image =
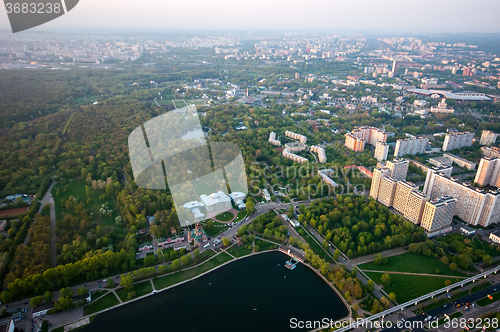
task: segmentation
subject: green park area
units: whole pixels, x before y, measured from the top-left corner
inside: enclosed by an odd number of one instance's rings
[[[114,294],[115,293],[110,293],[104,296],[98,300],[89,304],[84,307],[84,316],[92,314],[101,311],[105,309],[116,305],[119,304],[119,300],[117,298]]]
[[[264,240],[259,239],[255,239],[255,245],[254,250],[256,251],[260,251],[273,250],[278,248],[279,246],[279,244],[273,242],[269,242]]]
[[[237,222],[244,219],[247,215],[247,212],[245,211],[239,211],[235,220],[233,221],[236,222]]]
[[[208,236],[213,237],[217,236],[218,235],[228,229],[229,227],[226,223],[222,223],[215,221],[210,221],[212,222],[207,224],[208,220],[207,220],[203,222],[204,226],[205,227],[203,227]]]
[[[476,246],[476,248],[480,249],[485,250],[486,253],[492,257],[496,257],[500,255],[500,251],[498,249],[499,247],[495,245],[491,245],[491,244],[485,241],[478,239],[480,238],[475,237],[473,241]]]
[[[385,271],[432,274],[440,274],[450,276],[456,276],[461,277],[465,275],[457,271],[454,271],[447,265],[435,258],[408,252],[403,254],[387,257],[387,263],[383,264],[377,264],[373,261],[359,265],[357,266],[362,270]]]
[[[223,252],[215,257],[197,267],[183,271],[157,278],[153,279],[155,289],[162,289],[192,278],[197,276],[212,269],[225,263],[233,259],[231,256],[224,252]]]
[[[217,215],[216,215],[215,219],[217,219],[219,221],[225,222],[230,221],[234,218],[234,214],[232,212],[228,211],[221,213]]]
[[[68,210],[68,206],[64,202],[69,201],[69,197],[73,197],[73,204],[77,202],[83,202],[85,208],[89,210],[93,215],[93,220],[98,221],[100,226],[109,226],[117,228],[117,231],[123,233],[124,231],[122,226],[116,226],[115,218],[120,214],[115,209],[115,201],[102,189],[92,189],[91,185],[76,181],[70,181],[65,184],[61,183],[57,183],[53,188],[51,192],[54,200],[57,220],[61,220],[63,215],[66,214],[76,215],[74,209]],[[103,216],[100,212],[102,204],[107,204],[108,209],[114,211],[109,216]],[[86,186],[91,188],[88,196],[87,197]]]
[[[152,288],[151,282],[149,280],[142,282],[134,284],[133,283],[133,288],[129,290],[127,290],[123,288],[117,290],[116,293],[120,298],[123,302],[130,300],[134,298],[142,296],[151,293],[153,289]],[[129,293],[132,293],[136,295],[132,297],[129,297]]]
[[[384,284],[384,289],[387,294],[393,292],[396,294],[398,303],[403,303],[431,292],[445,287],[445,281],[450,280],[453,284],[454,279],[443,277],[436,277],[416,275],[396,274],[389,274],[391,282]],[[379,284],[383,284],[381,280],[383,273],[373,272],[366,272],[367,275],[374,281]]]
[[[252,253],[252,249],[250,248],[249,250],[248,245],[237,246],[235,245],[226,251],[228,252],[232,255],[236,257],[242,257],[248,255]],[[251,243],[250,246],[251,248]]]

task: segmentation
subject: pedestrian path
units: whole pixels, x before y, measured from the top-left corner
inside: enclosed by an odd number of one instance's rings
[[[390,271],[369,270],[367,270],[363,269],[364,272],[371,272],[380,273],[395,274],[414,275],[426,276],[439,277],[458,278],[464,279],[469,277],[459,276],[441,275],[437,274],[417,273],[406,272]]]

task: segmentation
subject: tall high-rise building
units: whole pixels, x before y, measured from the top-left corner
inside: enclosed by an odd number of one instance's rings
[[[428,139],[426,138],[421,137],[417,138],[398,139],[396,143],[395,151],[394,156],[397,157],[401,157],[405,155],[410,155],[421,154],[425,153],[428,143]]]
[[[397,70],[397,66],[398,64],[396,60],[394,58],[392,68],[391,74],[392,72],[392,77],[396,77]]]
[[[362,140],[367,144],[370,144],[375,146],[377,142],[387,142],[388,134],[385,130],[373,127],[367,126],[361,126],[363,127],[354,128],[350,134]]]
[[[428,172],[424,192],[432,199],[438,198],[447,195],[449,195],[457,199],[455,210],[455,214],[464,221],[474,226],[479,225],[487,228],[490,224],[500,222],[500,190],[485,190],[475,187],[468,183],[462,182],[455,178],[453,178],[441,173]]]
[[[374,169],[370,191],[370,196],[376,200],[378,200],[380,185],[381,180],[385,177],[390,176],[391,172],[390,168],[385,167],[382,167]]]
[[[496,187],[500,187],[500,159],[496,158],[488,158],[486,157],[481,159],[478,170],[476,174],[474,182],[481,186],[488,186],[488,185]]]
[[[405,181],[409,165],[409,161],[402,158],[395,158],[395,159],[391,161],[387,161],[386,165],[391,171],[391,176],[397,180],[398,181]]]
[[[466,146],[471,146],[475,133],[465,132],[459,132],[457,133],[450,133],[445,136],[445,138],[442,149],[444,151],[448,151]]]
[[[407,207],[404,216],[406,219],[415,224],[420,224],[425,204],[429,199],[422,191],[411,191],[408,196]]]
[[[387,143],[381,142],[377,142],[375,146],[375,150],[374,157],[377,161],[382,161],[387,160],[388,153],[389,149],[389,145]]]
[[[396,187],[395,195],[394,196],[393,205],[394,209],[405,215],[408,207],[408,203],[409,197],[411,192],[418,190],[418,186],[411,182],[407,181],[398,181]]]
[[[445,229],[450,227],[452,220],[457,199],[450,196],[445,196],[443,197],[434,199],[425,203],[424,211],[423,211],[421,223],[421,227],[425,229],[429,235],[435,234]]]
[[[430,196],[430,191],[432,188],[434,184],[435,176],[437,174],[442,174],[446,176],[451,177],[452,172],[454,167],[450,166],[443,166],[441,167],[436,167],[428,168],[427,173],[426,179],[424,185],[423,191],[425,195]]]
[[[378,196],[378,200],[383,204],[388,207],[391,207],[393,204],[396,188],[398,180],[392,177],[388,176],[386,177],[381,178],[379,191]]]
[[[364,150],[365,141],[357,137],[356,137],[350,133],[346,133],[348,134],[345,134],[345,146],[350,149],[356,152],[360,152]]]
[[[483,145],[491,145],[495,143],[497,138],[497,134],[491,131],[487,130],[483,130],[482,133],[480,140],[480,144]]]

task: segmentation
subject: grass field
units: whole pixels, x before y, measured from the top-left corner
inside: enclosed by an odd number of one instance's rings
[[[235,220],[233,221],[236,222],[237,222],[244,219],[247,215],[247,212],[245,211],[239,211]]]
[[[217,236],[218,235],[229,228],[229,227],[227,224],[218,222],[217,221],[213,221],[215,227],[209,231],[205,230],[208,236],[213,237]]]
[[[239,247],[238,246],[234,246],[227,250],[229,253],[236,257],[240,257],[248,255],[252,253],[252,249],[248,249],[247,246],[243,245]]]
[[[458,276],[465,276],[461,272],[451,270],[448,266],[439,261],[438,259],[408,252],[403,254],[387,257],[387,263],[383,265],[378,265],[373,262],[374,261],[358,265],[358,267],[363,270],[389,271],[400,272],[436,274],[436,270],[439,270],[443,275]]]
[[[259,250],[257,251],[262,251],[276,249],[280,246],[277,244],[273,244],[269,242],[259,239],[255,239],[255,245],[258,246]]]
[[[383,287],[386,293],[394,292],[397,296],[397,300],[399,303],[403,303],[431,292],[445,287],[444,282],[447,280],[455,281],[449,278],[436,276],[436,277],[413,275],[406,275],[390,274],[391,280],[391,284]],[[377,283],[381,285],[380,279],[383,273],[371,272],[365,272],[369,277]]]
[[[119,301],[113,293],[109,293],[100,299],[94,302],[89,304],[84,307],[84,316],[98,312],[105,309],[113,306],[119,304]]]
[[[226,222],[231,220],[235,217],[233,213],[229,211],[227,211],[222,213],[221,213],[217,215],[216,216],[215,218],[220,221]]]
[[[227,262],[234,259],[226,253],[221,253],[219,255],[195,268],[169,275],[153,279],[155,289],[162,289],[171,286],[199,275],[214,268]]]
[[[181,108],[187,106],[186,102],[183,100],[174,100],[172,101],[177,108]]]
[[[107,290],[98,290],[98,291],[91,293],[91,299],[94,300],[98,298],[108,292]]]
[[[315,241],[309,233],[310,232],[306,231],[303,227],[300,227],[299,230],[302,230],[304,233],[299,232],[310,246],[313,251],[322,258],[326,260],[327,262],[334,263],[334,261],[332,257],[326,253],[324,249]]]
[[[122,288],[116,291],[117,294],[123,302],[125,302],[127,298],[128,293],[131,292],[135,292],[135,297],[138,297],[151,293],[153,289],[152,288],[151,283],[148,279],[147,281],[141,282],[133,285],[133,289],[131,290],[126,290]]]

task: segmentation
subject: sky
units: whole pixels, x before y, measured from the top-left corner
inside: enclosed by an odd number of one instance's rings
[[[88,29],[153,30],[164,32],[229,30],[276,31],[334,31],[385,32],[389,31],[408,32],[462,32],[466,31],[499,32],[500,28],[498,17],[500,10],[500,0],[412,0],[260,0],[243,1],[239,0],[180,0],[175,1],[163,0],[80,0],[77,6],[65,15],[36,29],[55,32],[70,28],[84,31]],[[9,23],[5,7],[0,5],[0,30],[10,30]]]

